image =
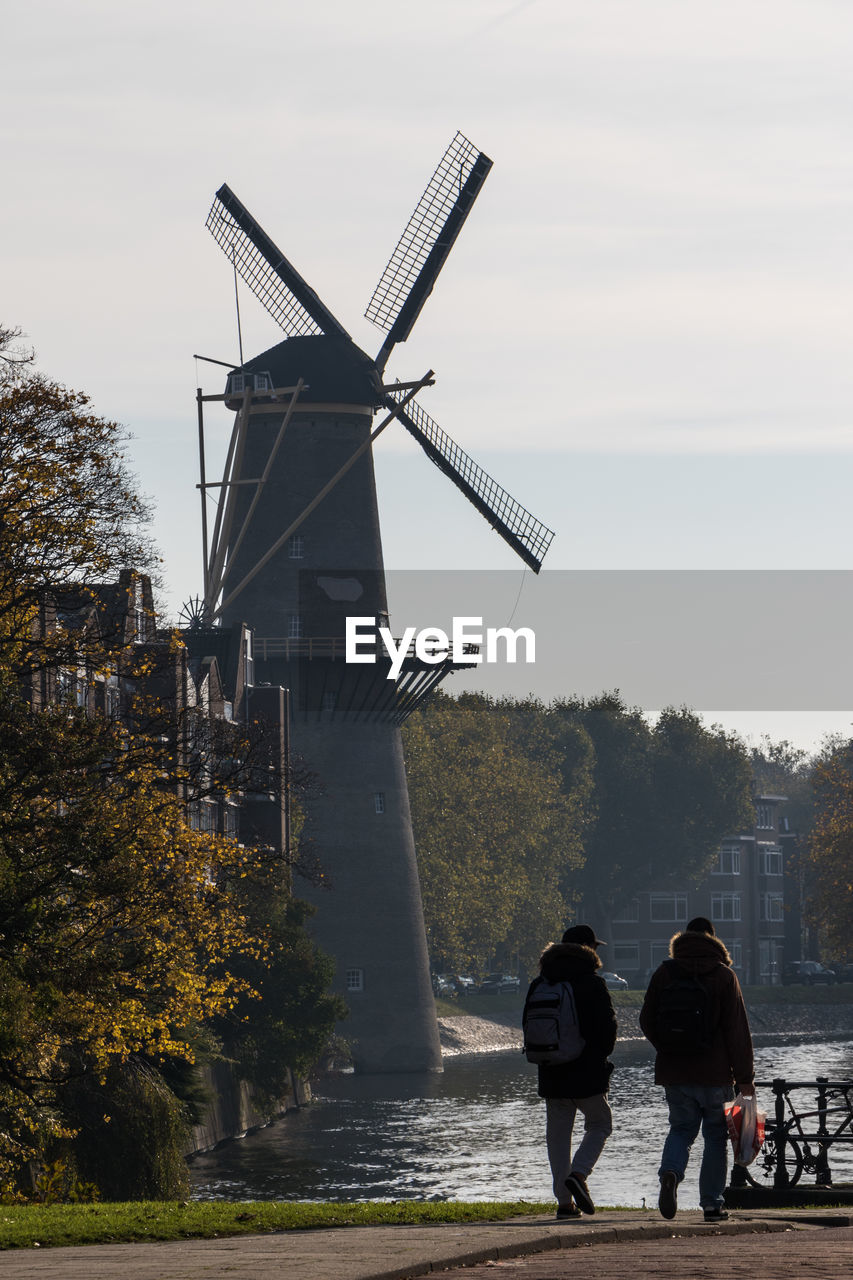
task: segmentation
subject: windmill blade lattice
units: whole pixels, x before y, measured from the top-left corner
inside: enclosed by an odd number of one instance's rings
[[[492,166],[492,161],[458,131],[432,176],[384,271],[365,312],[366,317],[379,328],[390,331],[377,360],[379,368],[383,368],[388,354],[395,343],[406,340]]]
[[[399,419],[420,444],[430,458],[456,485],[504,539],[537,574],[555,533],[537,519],[480,467],[413,399],[407,406],[398,413]],[[406,392],[392,390],[387,397],[387,406],[395,408]]]
[[[227,185],[223,185],[217,192],[205,224],[229,260],[252,291],[288,336],[332,335],[349,336],[343,327],[255,220]]]

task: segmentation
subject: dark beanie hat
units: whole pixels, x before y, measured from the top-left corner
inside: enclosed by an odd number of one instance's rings
[[[566,930],[562,937],[562,944],[571,943],[587,946],[593,948],[604,944],[602,940],[597,939],[595,934],[591,927],[587,925],[576,925]]]
[[[686,927],[686,931],[703,933],[713,937],[716,936],[714,926],[711,921],[704,917],[696,917],[689,922]]]

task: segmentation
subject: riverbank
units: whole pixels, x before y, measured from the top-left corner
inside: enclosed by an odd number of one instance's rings
[[[795,1000],[772,1002],[746,997],[754,1041],[759,1045],[780,1042],[786,1039],[807,1040],[835,1040],[853,1038],[853,996],[843,1000],[803,1002]],[[443,1057],[521,1049],[522,1041],[520,1026],[521,1005],[497,1008],[489,1015],[440,1012],[438,1020]],[[616,1004],[620,1041],[628,1043],[644,1040],[639,1024],[641,993],[625,993],[637,999],[617,999]]]

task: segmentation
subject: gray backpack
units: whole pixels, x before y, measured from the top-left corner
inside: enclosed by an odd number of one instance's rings
[[[522,1018],[524,1041],[523,1050],[529,1062],[549,1066],[566,1064],[577,1059],[585,1047],[585,1041],[580,1032],[572,985],[566,981],[552,983],[543,978],[537,978],[531,983],[525,1002]]]

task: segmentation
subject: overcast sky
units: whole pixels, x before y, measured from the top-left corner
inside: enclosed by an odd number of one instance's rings
[[[237,359],[232,276],[203,224],[214,192],[226,180],[366,351],[375,354],[382,337],[361,314],[380,273],[437,160],[458,128],[494,159],[494,168],[408,344],[395,350],[387,373],[409,380],[434,367],[438,381],[421,402],[451,435],[558,534],[545,565],[551,569],[847,569],[851,562],[853,449],[853,6],[840,0],[720,0],[711,6],[688,0],[459,0],[224,4],[35,0],[6,12],[0,70],[3,97],[2,321],[23,327],[47,373],[92,395],[97,411],[128,424],[133,465],[155,505],[171,608],[200,589],[195,388],[222,389],[215,366],[194,364],[193,353]],[[386,559],[393,568],[515,569],[512,554],[401,431],[388,430],[376,451]],[[242,296],[246,354],[275,344],[280,331],[253,298]],[[853,719],[822,714],[818,721],[766,717],[771,733],[805,738]],[[222,448],[229,427],[225,415],[209,418],[210,449]],[[782,604],[766,609],[768,635],[785,624]]]

